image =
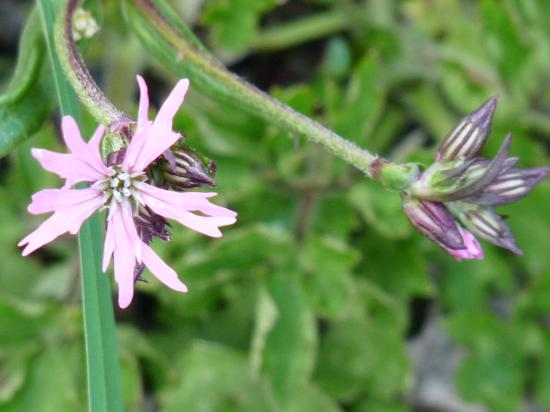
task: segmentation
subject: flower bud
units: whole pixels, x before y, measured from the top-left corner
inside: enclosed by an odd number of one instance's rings
[[[471,233],[463,229],[457,222],[453,216],[445,206],[441,203],[415,199],[408,197],[404,199],[404,209],[407,216],[415,228],[421,233],[437,244],[458,260],[465,259],[483,259],[483,253],[480,246]]]
[[[214,186],[216,185],[214,177],[216,170],[215,163],[185,144],[180,144],[172,150],[173,158],[171,155],[169,159],[164,158],[160,165],[161,179],[164,186],[176,191],[180,191],[191,188],[205,185]]]
[[[492,243],[498,246],[510,250],[513,254],[521,255],[522,251],[517,247],[512,233],[509,227],[501,216],[494,212],[492,208],[488,207],[460,202],[452,202],[447,205],[454,215],[460,220],[463,225],[475,235]]]
[[[501,174],[487,186],[481,192],[466,199],[468,202],[483,205],[498,205],[511,203],[524,197],[543,179],[550,174],[550,168],[538,168],[522,169],[512,168]]]
[[[166,228],[168,223],[164,218],[154,213],[147,207],[140,206],[136,215],[134,216],[134,220],[138,234],[141,239],[144,243],[149,244],[154,237],[158,237],[165,241],[170,241],[170,234]]]
[[[437,201],[452,201],[466,198],[481,192],[504,172],[508,171],[516,162],[518,158],[508,158],[507,154],[511,141],[511,135],[508,135],[495,158],[491,161],[479,158],[465,160],[461,158],[446,162],[437,161],[424,172],[420,178],[412,186],[412,193],[419,198]]]
[[[79,41],[83,38],[90,38],[94,36],[100,29],[97,23],[90,12],[83,9],[84,8],[79,8],[74,12],[73,25],[73,37],[75,41]]]
[[[467,116],[454,128],[441,144],[437,153],[436,160],[443,162],[454,160],[459,158],[466,159],[470,159],[477,155],[479,151],[484,144],[490,131],[493,115],[496,107],[497,101],[496,97],[492,97],[478,109]]]

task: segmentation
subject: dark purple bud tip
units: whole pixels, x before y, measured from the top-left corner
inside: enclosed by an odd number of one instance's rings
[[[454,160],[458,158],[470,159],[477,155],[487,138],[490,131],[493,117],[497,102],[497,97],[492,97],[478,109],[467,116],[458,124],[444,140],[439,149],[436,156],[436,160],[444,162]]]
[[[490,132],[491,125],[494,113],[496,108],[497,102],[497,97],[493,96],[479,108],[475,111],[469,115],[470,121],[474,123],[487,134]]]

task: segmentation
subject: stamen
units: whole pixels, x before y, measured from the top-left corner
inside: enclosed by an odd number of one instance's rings
[[[111,198],[111,204],[119,203],[126,199],[134,199],[138,205],[143,203],[138,194],[137,186],[145,177],[143,172],[129,174],[128,172],[121,170],[120,166],[115,166],[109,170],[108,175],[110,177],[102,181],[98,185],[104,192],[106,196]]]
[[[122,200],[122,196],[120,192],[116,190],[115,189],[112,193],[112,194],[114,198],[117,202],[121,202]]]

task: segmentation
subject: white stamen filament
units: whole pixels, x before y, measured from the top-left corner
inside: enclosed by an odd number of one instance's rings
[[[119,203],[125,200],[134,199],[138,204],[141,203],[141,199],[138,193],[138,189],[137,185],[142,181],[144,177],[143,173],[135,173],[129,174],[128,172],[120,170],[120,166],[115,166],[109,170],[107,179],[95,183],[96,186],[104,191],[107,197],[112,199],[111,205],[112,207],[112,202]]]

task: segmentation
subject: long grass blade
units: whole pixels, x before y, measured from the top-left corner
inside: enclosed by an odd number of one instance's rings
[[[102,228],[100,216],[96,214],[83,224],[79,236],[79,242],[82,282],[85,340],[87,367],[89,411],[94,412],[123,412],[122,394],[111,291],[109,278],[101,273],[100,261],[102,250]],[[73,116],[78,122],[80,118],[79,105],[75,94],[65,77],[57,58],[53,42],[55,21],[59,7],[65,2],[54,0],[37,0],[37,4],[44,30],[53,71],[55,84],[62,114]]]

